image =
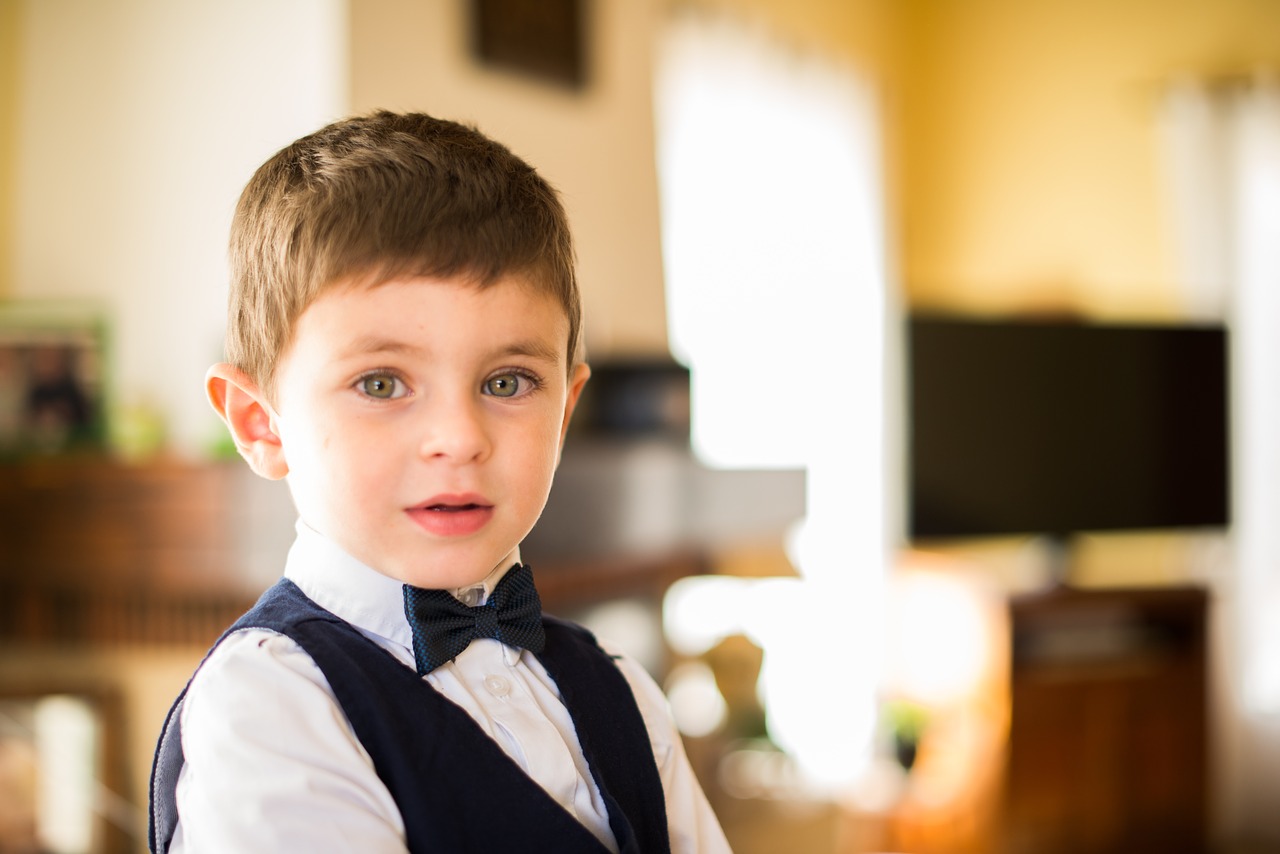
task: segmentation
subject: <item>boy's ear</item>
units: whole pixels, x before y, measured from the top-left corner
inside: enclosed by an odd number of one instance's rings
[[[584,387],[591,374],[589,366],[584,362],[579,362],[572,371],[569,378],[567,399],[560,434],[560,446],[563,447],[572,416]]]
[[[228,363],[219,363],[210,368],[206,376],[206,392],[213,408],[227,425],[238,451],[255,473],[267,479],[279,480],[289,473],[280,438],[276,431],[272,409],[264,394],[248,375]]]

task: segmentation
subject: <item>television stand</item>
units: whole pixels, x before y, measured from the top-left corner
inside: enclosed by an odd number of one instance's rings
[[[1207,593],[1197,586],[1081,590],[1068,586],[1013,597],[1009,604],[1011,634],[1011,718],[1001,815],[1002,854],[1062,854],[1159,851],[1163,854],[1203,854],[1207,846],[1208,756],[1206,633]]]

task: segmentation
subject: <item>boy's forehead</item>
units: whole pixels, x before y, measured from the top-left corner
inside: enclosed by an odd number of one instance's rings
[[[361,292],[372,293],[389,287],[430,288],[452,290],[463,293],[481,294],[491,291],[519,289],[529,296],[559,304],[559,300],[549,289],[538,285],[531,277],[516,273],[507,273],[488,280],[475,275],[463,274],[451,276],[441,276],[406,274],[387,274],[372,273],[340,279],[321,289],[316,299],[330,293],[344,293],[358,296]]]
[[[473,314],[472,323],[482,318],[490,331],[518,330],[520,340],[511,347],[560,362],[569,333],[568,312],[556,296],[523,276],[507,275],[490,282],[479,282],[475,277],[436,277],[420,276],[362,277],[336,282],[321,290],[302,312],[295,327],[309,325],[319,313],[326,315],[326,331],[348,339],[349,346],[365,349],[402,349],[412,345],[411,340],[394,335],[415,322],[438,321],[443,317]],[[396,308],[394,312],[371,317],[358,310],[368,303]]]

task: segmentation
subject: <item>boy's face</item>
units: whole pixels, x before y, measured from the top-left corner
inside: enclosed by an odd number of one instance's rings
[[[299,316],[291,346],[277,368],[276,407],[269,413],[301,518],[362,562],[391,577],[424,588],[456,588],[478,581],[506,559],[531,529],[544,507],[571,412],[589,373],[585,365],[566,371],[567,318],[556,300],[510,277],[484,289],[449,281],[409,278],[371,287],[338,287],[323,294]]]

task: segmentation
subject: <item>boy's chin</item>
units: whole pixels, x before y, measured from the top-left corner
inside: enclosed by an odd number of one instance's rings
[[[405,584],[424,589],[456,590],[479,584],[499,569],[506,569],[518,562],[518,551],[513,549],[503,557],[484,556],[465,561],[459,560],[432,561],[395,568],[386,574]]]

